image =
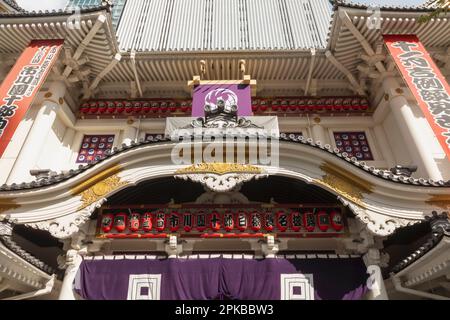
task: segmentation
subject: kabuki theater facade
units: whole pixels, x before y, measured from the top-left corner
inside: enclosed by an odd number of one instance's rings
[[[0,299],[155,300],[311,300],[450,299],[450,30],[450,14],[443,13],[422,24],[417,21],[434,10],[429,6],[372,8],[342,0],[161,0],[70,1],[65,10],[28,13],[11,0],[1,0],[0,13]]]

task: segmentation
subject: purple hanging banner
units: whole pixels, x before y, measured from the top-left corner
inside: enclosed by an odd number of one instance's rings
[[[205,117],[205,106],[209,106],[211,110],[219,109],[222,105],[226,111],[232,110],[234,106],[236,106],[238,116],[252,116],[251,99],[251,84],[202,84],[194,86],[193,92],[193,98],[192,117]]]
[[[196,258],[176,259],[140,259],[136,257],[126,258],[111,257],[116,259],[83,260],[75,280],[75,290],[83,299],[96,300],[208,300],[225,298],[243,300],[318,300],[326,299],[339,300],[360,300],[367,292],[366,282],[368,277],[365,266],[360,258],[337,259],[339,258],[290,259],[279,258],[265,259]]]

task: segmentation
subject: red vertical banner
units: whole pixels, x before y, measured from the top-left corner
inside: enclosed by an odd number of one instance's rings
[[[409,88],[414,95],[422,111],[450,161],[450,88],[446,80],[423,45],[415,35],[384,35],[384,40],[387,47],[403,77],[407,83]]]
[[[36,95],[51,69],[59,54],[64,40],[33,40],[23,52],[13,67],[0,86],[0,157],[3,155],[17,127],[31,105]]]

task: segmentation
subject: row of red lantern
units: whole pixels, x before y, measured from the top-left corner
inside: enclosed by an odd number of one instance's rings
[[[182,112],[187,112],[191,110],[191,102],[183,102],[179,103],[173,102],[127,102],[117,101],[113,102],[112,101],[108,102],[96,102],[84,103],[80,108],[80,112],[83,114],[120,114],[124,113],[128,114],[147,113],[160,113],[181,111]]]
[[[343,228],[343,221],[341,213],[335,209],[329,213],[325,211],[318,211],[318,213],[293,211],[289,212],[281,210],[274,214],[272,213],[261,213],[257,211],[251,212],[239,211],[235,213],[228,211],[222,214],[215,211],[208,213],[201,211],[194,214],[188,211],[181,214],[175,211],[167,214],[163,211],[159,211],[155,213],[132,213],[129,215],[125,213],[111,214],[103,214],[101,222],[101,228],[104,233],[109,233],[113,228],[118,232],[124,232],[127,228],[131,232],[137,232],[141,230],[145,232],[149,232],[153,231],[162,232],[168,228],[171,232],[176,232],[182,229],[186,232],[190,232],[195,229],[200,233],[208,229],[215,231],[223,229],[228,232],[236,229],[242,232],[250,229],[255,232],[263,230],[270,232],[277,230],[281,232],[285,232],[289,229],[296,232],[303,230],[310,232],[314,231],[317,227],[320,231],[325,232],[331,228],[335,231],[340,232]]]
[[[369,106],[367,99],[355,98],[319,98],[297,99],[254,99],[252,102],[252,108],[254,112],[264,112],[270,109],[272,111],[336,111],[367,110]],[[172,100],[162,101],[122,101],[96,101],[86,102],[81,105],[80,110],[81,114],[121,114],[156,113],[175,112],[180,111],[186,113],[191,111],[192,105],[192,100],[182,101],[176,101]]]
[[[283,112],[291,111],[294,112],[317,111],[326,111],[330,112],[335,111],[364,111],[368,109],[368,105],[299,105],[295,104],[287,105],[272,105],[270,106],[266,104],[252,104],[252,112],[263,112],[269,111],[277,111],[281,110]]]

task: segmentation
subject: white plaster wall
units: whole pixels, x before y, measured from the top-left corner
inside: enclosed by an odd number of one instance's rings
[[[114,146],[122,145],[123,130],[127,125],[125,119],[109,120],[78,120],[75,124],[75,133],[72,133],[73,139],[67,140],[68,144],[64,145],[64,136],[68,129],[63,120],[58,116],[46,138],[45,146],[39,151],[40,155],[35,165],[30,163],[30,168],[23,168],[27,172],[31,169],[49,169],[60,172],[78,167],[76,161],[82,138],[86,134],[115,134]],[[328,142],[335,147],[332,131],[365,131],[368,137],[369,143],[376,161],[368,161],[367,164],[380,168],[388,169],[387,164],[380,151],[381,147],[372,129],[375,124],[371,118],[367,117],[362,118],[356,117],[349,118],[343,117],[322,117],[320,123],[324,128]],[[38,108],[34,106],[21,123],[13,138],[15,142],[10,144],[5,155],[0,161],[0,183],[4,183],[13,164],[29,131]],[[389,112],[382,124],[386,134],[395,163],[406,165],[413,164],[410,155],[400,131],[393,115]],[[440,146],[427,122],[418,113],[418,129],[429,137],[431,152],[439,165],[445,179],[450,179],[450,163],[446,160],[444,152]],[[311,137],[310,127],[311,123],[307,118],[293,118],[280,118],[280,130],[290,132],[302,132],[304,136]],[[153,119],[149,120],[143,120],[137,125],[140,129],[138,135],[143,138],[146,133],[162,133],[165,125],[165,119]],[[415,177],[427,177],[420,168]]]
[[[7,180],[22,147],[26,139],[31,128],[37,113],[40,107],[40,103],[38,104],[34,104],[27,112],[22,120],[19,124],[10,142],[3,155],[0,159],[0,184],[4,184]]]
[[[387,139],[393,153],[393,157],[394,157],[397,164],[402,165],[409,165],[413,164],[411,157],[405,143],[403,136],[402,136],[395,119],[392,113],[389,113],[383,122],[382,125],[385,131]]]
[[[428,142],[427,146],[434,159],[435,160],[442,175],[444,180],[450,180],[450,160],[446,156],[445,152],[438,140],[427,120],[423,115],[421,110],[417,103],[411,103],[411,105],[413,112],[416,117],[418,125],[417,128],[425,137]]]
[[[50,169],[58,172],[64,169],[63,146],[63,139],[67,128],[62,121],[57,117],[53,125],[46,138],[44,146],[41,150],[37,150],[40,154],[36,163],[35,166],[36,169]]]

